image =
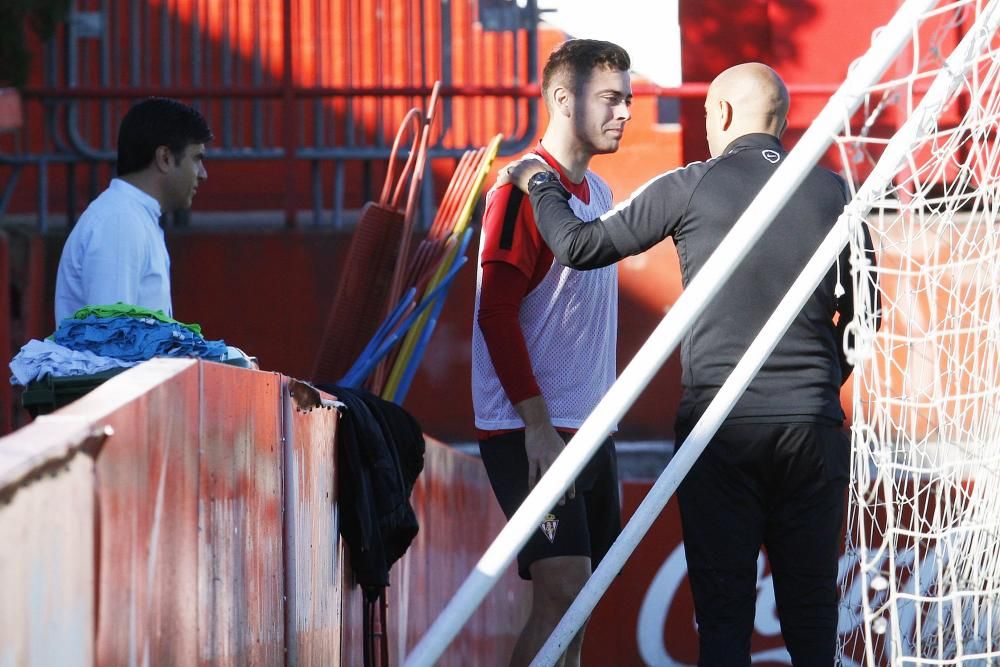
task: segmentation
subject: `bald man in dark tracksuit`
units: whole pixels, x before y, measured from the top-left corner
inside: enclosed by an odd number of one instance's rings
[[[837,570],[845,491],[849,475],[849,440],[843,431],[839,389],[852,370],[844,355],[845,330],[854,313],[848,249],[844,249],[678,489],[689,574],[700,635],[700,665],[749,666],[756,597],[756,562],[762,543],[770,560],[782,633],[794,665],[826,667],[835,663],[837,633]],[[529,193],[539,230],[559,262],[577,269],[599,268],[639,253],[670,236],[675,242],[686,287],[787,155],[778,138],[784,130],[789,97],[779,77],[767,66],[751,63],[729,69],[712,82],[706,102],[706,127],[713,158],[659,175],[597,221],[584,223],[573,215],[559,181],[528,161],[516,165],[504,176]],[[682,443],[839,216],[850,197],[843,179],[820,167],[812,169],[766,231],[683,338],[681,348],[683,394],[675,427],[677,443]],[[868,261],[875,261],[867,229]]]

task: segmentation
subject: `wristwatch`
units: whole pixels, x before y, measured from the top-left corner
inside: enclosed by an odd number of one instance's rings
[[[542,184],[552,182],[559,182],[559,176],[552,171],[544,170],[533,175],[528,179],[527,190],[529,194],[530,194],[534,188]]]

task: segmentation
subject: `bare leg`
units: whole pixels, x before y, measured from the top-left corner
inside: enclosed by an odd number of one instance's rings
[[[527,667],[543,645],[591,574],[590,558],[582,556],[560,556],[537,561],[531,565],[532,585],[532,606],[528,620],[518,639],[510,663],[511,667]],[[579,667],[583,633],[582,628],[569,646],[561,661],[556,663],[556,667]]]

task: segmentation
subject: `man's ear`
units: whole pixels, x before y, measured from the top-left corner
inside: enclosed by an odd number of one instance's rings
[[[566,117],[572,116],[572,95],[566,86],[554,86],[551,91],[550,96],[552,106],[557,112]]]
[[[783,135],[787,129],[788,126],[787,115],[783,120],[777,136],[778,136],[779,140]]]
[[[733,107],[727,100],[719,100],[719,107],[718,111],[720,120],[719,126],[722,131],[727,131],[731,126],[733,122]]]
[[[161,145],[156,148],[154,155],[154,164],[159,171],[166,172],[173,164],[174,159],[172,153],[168,147],[164,145]]]

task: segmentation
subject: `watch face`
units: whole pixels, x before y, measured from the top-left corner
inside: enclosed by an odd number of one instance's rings
[[[530,190],[534,187],[544,183],[555,181],[558,177],[552,171],[543,171],[533,175],[529,180],[528,185],[528,189]]]

